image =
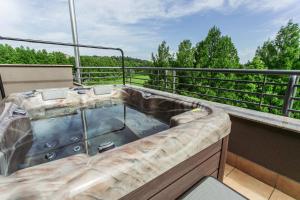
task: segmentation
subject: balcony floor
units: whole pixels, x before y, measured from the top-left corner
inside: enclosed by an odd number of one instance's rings
[[[227,185],[240,193],[250,199],[261,200],[295,200],[295,199],[270,186],[258,180],[239,170],[235,168],[230,165],[226,164],[225,168],[224,179],[224,183]]]

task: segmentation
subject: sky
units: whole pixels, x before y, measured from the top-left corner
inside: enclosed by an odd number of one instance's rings
[[[215,25],[219,27],[223,35],[229,35],[237,48],[241,63],[251,60],[255,53],[256,48],[269,38],[273,39],[276,35],[277,31],[291,19],[295,22],[300,23],[300,0],[75,0],[79,43],[123,48],[126,56],[136,57],[143,59],[151,59],[151,52],[156,52],[158,44],[165,40],[170,47],[172,53],[176,52],[179,43],[185,39],[190,39],[194,45],[205,38],[209,29]],[[68,42],[72,42],[72,36],[68,4],[68,0],[0,0],[0,35],[5,36]],[[44,48],[50,50],[60,50],[70,54],[74,53],[71,48],[54,48],[49,46],[35,45],[29,45],[34,48]],[[108,52],[80,49],[81,54],[104,55],[112,55],[112,52]],[[21,45],[28,46],[28,44],[16,43],[10,43],[15,46]]]

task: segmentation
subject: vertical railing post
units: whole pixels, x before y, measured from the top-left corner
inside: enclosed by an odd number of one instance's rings
[[[130,69],[129,70],[128,74],[129,72],[129,84],[133,83],[132,82],[132,71],[134,70]]]
[[[173,78],[172,83],[172,90],[175,95],[176,91],[176,72],[173,68],[172,75],[172,80]]]
[[[121,62],[122,66],[122,79],[123,85],[124,87],[126,83],[125,78],[126,77],[125,70],[125,64],[124,51],[121,49],[117,49],[120,51],[121,55],[121,59],[122,63]]]
[[[164,70],[164,78],[165,90],[167,90],[167,84],[168,74],[168,70]]]
[[[72,35],[73,39],[73,43],[74,45],[78,45],[78,41],[77,24],[76,20],[75,5],[74,0],[69,0],[69,8],[71,24]],[[77,80],[80,85],[81,83],[81,76],[79,67],[81,66],[80,61],[80,57],[79,48],[78,46],[74,46],[74,54],[76,74]]]
[[[289,78],[289,79],[286,92],[285,94],[283,107],[282,112],[283,115],[285,116],[289,116],[290,112],[289,110],[292,109],[293,105],[293,98],[295,95],[297,91],[297,87],[295,86],[297,83],[297,75],[291,75]]]
[[[4,86],[2,80],[1,73],[0,76],[0,88],[1,98],[4,99],[6,95],[5,94]]]
[[[81,76],[81,73],[82,73],[85,71],[80,69],[82,68],[78,68],[75,73],[76,78],[74,79],[78,82],[76,83],[83,84],[82,81],[84,77]],[[80,76],[78,76],[78,72],[80,75]]]
[[[261,86],[261,90],[260,101],[259,106],[261,109],[263,102],[264,97],[266,82],[266,75],[264,75],[263,82],[263,84]]]
[[[160,72],[158,68],[157,75],[157,83],[156,83],[159,87],[160,88],[161,88],[160,83]]]

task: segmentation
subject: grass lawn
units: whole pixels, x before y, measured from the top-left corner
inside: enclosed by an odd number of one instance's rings
[[[89,81],[85,81],[84,84],[89,85],[93,85],[100,84],[98,85],[113,84],[122,84],[122,78],[118,78],[114,79],[104,79]],[[149,77],[148,75],[144,75],[134,74],[131,78],[131,84],[134,85],[142,86],[148,79],[149,81]],[[130,79],[128,76],[126,79],[126,83],[130,84]]]

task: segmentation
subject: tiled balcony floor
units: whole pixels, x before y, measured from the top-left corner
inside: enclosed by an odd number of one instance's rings
[[[295,199],[270,186],[254,178],[235,168],[227,164],[226,163],[224,176],[224,180],[223,182],[227,185],[240,193],[250,199],[257,200],[295,200]]]

